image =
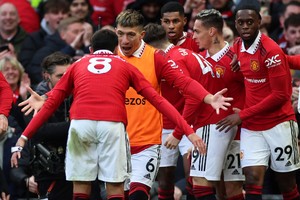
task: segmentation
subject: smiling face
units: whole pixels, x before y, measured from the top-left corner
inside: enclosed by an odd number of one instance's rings
[[[12,89],[17,87],[19,82],[21,78],[21,73],[16,66],[13,65],[10,61],[6,61],[4,64],[3,69],[2,67],[2,72],[6,80]]]
[[[1,31],[9,34],[17,30],[18,25],[20,21],[18,13],[14,5],[10,3],[5,3],[1,5],[0,10],[0,29]]]
[[[182,17],[179,12],[168,12],[164,13],[161,19],[161,24],[165,30],[167,34],[167,36],[170,42],[174,44],[178,44],[177,43],[182,36],[183,34],[184,27],[186,23],[187,20],[186,19],[183,15]]]
[[[142,27],[137,26],[133,27],[124,27],[120,25],[117,25],[116,32],[116,33],[118,37],[119,46],[124,55],[128,57],[132,55],[140,46],[143,38],[145,34],[144,29],[143,31]]]
[[[246,44],[251,45],[254,41],[259,31],[261,21],[257,13],[253,10],[240,10],[236,13],[236,17],[235,24],[236,28],[240,36]]]
[[[85,19],[89,13],[89,7],[87,1],[88,0],[73,0],[70,6],[70,15],[76,17],[80,18],[81,19]]]

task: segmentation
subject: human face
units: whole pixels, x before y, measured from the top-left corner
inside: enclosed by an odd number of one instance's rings
[[[281,27],[284,27],[284,22],[290,15],[295,14],[300,14],[300,7],[295,5],[290,5],[286,7],[286,10],[282,16],[280,16],[280,23]]]
[[[63,11],[58,11],[57,13],[51,12],[45,14],[44,17],[44,18],[48,24],[48,25],[52,31],[56,31],[59,25],[60,21],[68,17],[68,13],[64,13]]]
[[[158,3],[154,3],[150,2],[151,3],[146,3],[142,6],[141,10],[144,16],[149,19],[154,19],[158,17],[159,16],[160,6]]]
[[[21,75],[19,70],[8,61],[6,61],[3,67],[2,72],[6,80],[12,89],[16,89],[20,80],[20,75]]]
[[[193,36],[193,38],[198,45],[199,47],[199,49],[209,49],[211,45],[210,28],[205,27],[202,22],[202,21],[197,19],[194,24],[193,31],[194,31]]]
[[[55,86],[60,79],[66,71],[69,66],[70,65],[57,65],[55,68],[54,72],[51,74],[47,74],[49,82],[50,85],[49,85],[51,89]]]
[[[292,46],[300,45],[300,26],[297,27],[293,26],[289,26],[284,32],[285,37],[289,44],[289,47],[294,47]]]
[[[183,34],[184,27],[186,23],[186,19],[185,17],[180,15],[179,12],[168,12],[164,13],[161,19],[161,24],[165,30],[167,34],[167,36],[170,42],[174,43],[172,44],[177,44],[177,43],[182,36]]]
[[[8,3],[4,3],[0,8],[0,28],[3,32],[10,33],[16,31],[19,23],[20,22],[18,14],[16,9],[12,4]]]
[[[61,37],[67,44],[71,44],[80,33],[84,31],[84,28],[82,23],[72,23],[74,24],[70,24],[67,28],[67,29],[61,32]]]
[[[215,9],[220,9],[224,8],[227,2],[227,0],[209,0],[209,4]]]
[[[236,13],[236,17],[235,24],[236,28],[240,36],[247,45],[251,45],[254,41],[259,31],[261,21],[259,18],[258,14],[253,10],[240,10]]]
[[[70,6],[70,15],[73,16],[77,17],[81,19],[83,19],[87,16],[89,12],[89,8],[88,5],[87,0],[73,0],[73,1]]]
[[[130,56],[140,47],[142,40],[145,34],[141,27],[125,27],[118,25],[117,24],[116,33],[118,37],[119,46],[125,56],[129,57]]]

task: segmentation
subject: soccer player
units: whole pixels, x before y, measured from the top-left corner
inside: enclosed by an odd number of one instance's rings
[[[233,50],[230,46],[224,39],[222,31],[224,22],[221,13],[214,9],[210,9],[199,12],[195,18],[194,28],[196,40],[201,48],[206,49],[199,54],[203,55],[213,66],[214,72],[218,73],[228,89],[228,95],[234,98],[231,109],[242,109],[244,105],[245,91],[243,80],[244,81],[243,77],[240,71],[234,72],[231,69],[230,62],[231,64],[234,55]],[[225,158],[225,165],[223,171],[224,179],[225,183],[226,199],[231,200],[243,200],[242,188],[245,177],[243,176],[242,169],[240,165],[240,159],[239,155],[240,151],[240,143],[239,139],[240,135],[238,128],[235,138],[230,145]],[[217,194],[219,192],[217,187]]]
[[[127,129],[129,136],[131,150],[132,174],[130,178],[130,186],[124,189],[130,189],[129,194],[129,199],[147,200],[148,198],[150,189],[156,177],[160,158],[161,132],[162,131],[161,116],[157,110],[142,97],[133,90],[129,89],[126,94],[126,101],[125,101],[128,117],[128,124]],[[192,103],[199,105],[201,99],[198,97],[199,89],[203,86],[181,73],[178,65],[166,55],[162,52],[146,44],[143,40],[145,33],[143,26],[144,22],[143,16],[139,12],[131,10],[125,10],[119,14],[116,20],[116,30],[119,40],[119,49],[118,54],[124,59],[138,68],[157,91],[160,91],[160,83],[163,78],[172,86],[178,87],[183,93],[186,99]],[[203,101],[210,104],[209,97]]]
[[[256,200],[262,198],[262,186],[269,159],[271,160],[270,166],[276,173],[276,178],[284,200],[300,200],[296,184],[295,177],[295,170],[299,169],[299,153],[297,139],[298,133],[298,129],[293,109],[291,105],[291,96],[292,88],[288,62],[283,52],[275,42],[268,37],[262,34],[259,30],[261,19],[259,12],[259,1],[250,0],[244,0],[236,7],[236,27],[240,36],[234,45],[234,49],[240,63],[241,71],[243,73],[246,92],[245,104],[244,109],[237,113],[231,115],[218,122],[218,128],[227,130],[236,125],[242,123],[241,136],[241,163],[246,179],[246,200]]]
[[[137,92],[142,95],[153,105],[160,111],[168,116],[173,122],[177,124],[188,134],[194,135],[193,131],[176,110],[164,99],[158,94],[140,72],[133,66],[129,64],[119,57],[113,54],[116,49],[118,43],[118,39],[114,32],[107,30],[102,30],[95,33],[92,39],[91,54],[84,57],[73,64],[69,68],[50,93],[48,93],[48,98],[40,112],[34,117],[17,142],[16,147],[12,148],[13,153],[11,162],[12,166],[17,166],[17,158],[20,157],[20,152],[26,141],[32,137],[36,131],[58,107],[65,97],[69,96],[72,92],[74,98],[70,112],[71,123],[68,137],[66,159],[66,179],[74,182],[74,200],[89,199],[91,188],[90,181],[94,181],[98,174],[98,179],[106,182],[107,195],[110,200],[124,199],[123,188],[124,180],[129,177],[130,167],[130,154],[128,146],[128,140],[125,128],[127,124],[126,110],[124,104],[126,91],[130,86],[136,89]],[[216,107],[218,107],[224,104],[223,97],[218,94],[212,97]],[[205,153],[205,148],[201,142],[196,138],[196,145]],[[199,92],[203,99],[207,96],[208,92],[203,89]],[[79,163],[84,163],[84,167],[80,167]]]
[[[216,123],[225,116],[232,113],[232,107],[230,112],[223,112],[222,115],[218,115],[205,105],[195,110],[187,108],[183,115],[194,128],[201,138],[206,141],[207,147],[207,154],[205,157],[201,155],[196,151],[193,151],[190,175],[193,179],[193,192],[196,199],[216,200],[213,187],[215,182],[221,180],[221,175],[226,155],[233,138],[235,137],[237,128],[233,129],[230,133],[223,133],[216,130]],[[220,88],[226,87],[230,88],[228,95],[234,95],[234,106],[240,108],[243,104],[244,95],[243,78],[240,72],[232,72],[230,64],[234,54],[230,48],[229,44],[225,42],[222,35],[223,21],[221,14],[212,8],[211,10],[205,10],[196,15],[194,26],[194,33],[193,37],[201,49],[207,49],[201,53],[207,60],[211,64],[211,68],[214,78],[209,77],[205,82],[202,77],[198,80],[203,82],[203,86],[211,92]],[[238,194],[231,192],[228,194],[227,198],[237,199],[237,195],[242,199],[242,185],[239,184]],[[175,131],[166,142],[167,144],[172,141],[179,143],[173,136],[180,140],[181,136]],[[233,158],[229,156],[234,162],[232,162],[230,168],[238,164],[235,153]],[[229,172],[227,172],[224,177],[229,181]],[[238,173],[242,174],[241,169]],[[195,75],[199,77],[201,75]]]
[[[193,39],[192,37],[193,37],[191,33],[187,32],[184,31],[184,27],[187,23],[187,19],[184,14],[184,9],[182,5],[178,2],[167,2],[161,9],[161,24],[164,28],[167,33],[168,40],[173,44],[177,46],[179,46],[183,48],[189,49],[195,52],[199,52],[199,47]]]
[[[202,75],[201,73],[202,79],[206,76],[211,76],[211,73],[205,73],[205,68],[211,66],[205,59],[190,50],[176,46],[168,41],[164,28],[160,25],[150,23],[144,27],[146,32],[144,37],[144,41],[152,46],[165,52],[178,65],[185,75],[187,75],[194,79],[198,79],[195,72],[199,67],[199,69],[203,68]],[[185,175],[188,183],[190,164],[187,155],[188,149],[192,146],[189,140],[184,136],[176,149],[167,149],[165,146],[161,146],[161,158],[157,180],[159,184],[158,195],[158,199],[172,199],[174,194],[174,190],[175,172],[179,151],[183,157]],[[179,90],[171,86],[163,79],[161,82],[161,92],[163,97],[165,97],[181,114],[183,111],[185,102],[184,98]],[[167,137],[174,131],[176,125],[165,117],[163,117],[162,145],[165,142]],[[192,191],[188,191],[187,199],[193,199]],[[186,190],[190,190],[188,186]]]

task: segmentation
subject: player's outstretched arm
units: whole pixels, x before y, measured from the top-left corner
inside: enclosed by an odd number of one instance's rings
[[[22,158],[21,157],[21,152],[24,147],[27,140],[24,136],[21,136],[18,140],[14,148],[13,146],[11,149],[12,154],[11,159],[11,165],[12,169],[14,167],[18,167],[18,159]]]
[[[229,108],[226,108],[232,105],[228,102],[233,100],[233,98],[231,97],[224,97],[223,94],[227,92],[227,90],[229,89],[225,88],[224,89],[214,94],[215,95],[210,94],[205,97],[204,100],[205,103],[210,104],[216,111],[218,115],[220,111],[220,109],[226,110]]]
[[[19,102],[19,106],[24,106],[21,110],[23,113],[24,111],[26,116],[30,114],[33,110],[34,112],[34,116],[40,110],[43,105],[45,101],[45,99],[44,97],[39,95],[29,87],[27,87],[27,89],[31,96],[26,100],[20,103]]]

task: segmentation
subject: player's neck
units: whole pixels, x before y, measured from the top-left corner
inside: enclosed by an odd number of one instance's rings
[[[217,53],[221,50],[226,46],[226,44],[223,38],[221,37],[215,37],[212,41],[212,42],[209,48],[208,49],[209,54],[212,56]]]

